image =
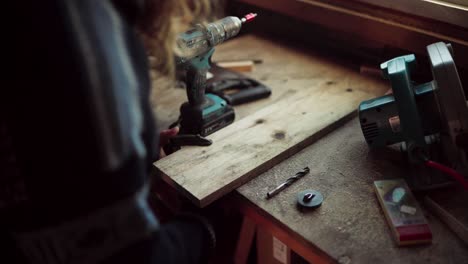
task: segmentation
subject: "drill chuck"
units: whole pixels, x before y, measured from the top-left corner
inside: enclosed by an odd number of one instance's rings
[[[233,16],[229,16],[222,19],[212,23],[208,24],[206,27],[208,33],[208,37],[209,47],[213,47],[225,41],[226,40],[235,36],[238,34],[242,26],[242,21],[238,18]]]
[[[205,53],[215,46],[237,35],[240,31],[243,24],[249,22],[254,19],[257,15],[253,13],[251,13],[241,18],[230,16],[224,18],[206,25],[198,24],[193,28],[179,35],[177,41],[178,49],[180,53],[177,59],[177,64],[183,64],[189,60],[197,56]]]

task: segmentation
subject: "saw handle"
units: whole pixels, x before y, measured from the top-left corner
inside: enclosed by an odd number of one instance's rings
[[[389,79],[391,83],[395,100],[397,106],[400,122],[401,130],[406,140],[406,144],[410,161],[416,163],[420,162],[419,154],[426,154],[427,148],[422,128],[422,124],[416,103],[413,85],[412,86],[410,75],[411,71],[416,65],[415,55],[408,55],[395,58],[381,64],[381,68],[385,77]]]

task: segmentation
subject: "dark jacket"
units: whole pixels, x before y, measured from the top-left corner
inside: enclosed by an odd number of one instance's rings
[[[0,219],[0,263],[17,263],[21,260],[38,263],[199,263],[205,253],[207,236],[203,221],[183,219],[162,227],[146,205],[146,187],[150,168],[158,153],[158,134],[149,102],[150,81],[146,54],[131,24],[138,10],[121,4],[129,1],[82,0],[78,1],[20,1],[15,18],[18,24],[13,25],[16,33],[14,45],[18,48],[14,61],[15,71],[13,86],[6,87],[1,97],[0,128]]]

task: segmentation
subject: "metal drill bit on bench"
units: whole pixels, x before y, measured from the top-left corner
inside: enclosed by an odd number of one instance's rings
[[[280,192],[284,189],[289,186],[294,182],[301,178],[310,172],[310,171],[309,167],[305,167],[304,169],[298,172],[292,177],[289,178],[283,183],[278,186],[273,190],[267,193],[267,199],[269,199],[271,198]]]

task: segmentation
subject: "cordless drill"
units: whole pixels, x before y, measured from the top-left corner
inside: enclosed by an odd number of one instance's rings
[[[180,134],[185,135],[195,135],[206,136],[230,124],[234,121],[235,116],[233,108],[222,98],[213,94],[205,94],[207,73],[210,68],[211,57],[214,51],[215,46],[238,34],[243,24],[253,20],[257,15],[252,13],[241,18],[229,16],[214,22],[206,25],[200,24],[178,36],[177,43],[180,53],[176,58],[176,64],[178,68],[186,71],[186,81],[188,102],[185,102],[180,109]]]

